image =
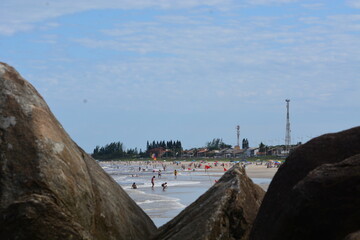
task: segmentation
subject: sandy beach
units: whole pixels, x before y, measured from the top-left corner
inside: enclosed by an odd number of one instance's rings
[[[254,179],[272,179],[276,173],[278,169],[278,168],[274,166],[269,168],[264,164],[266,163],[262,164],[249,163],[245,165],[246,174],[251,178]],[[224,168],[227,169],[231,168],[235,163],[227,162],[218,162],[215,166],[215,162],[211,162],[204,164],[204,166],[209,165],[212,167],[208,169],[205,171],[213,173],[218,173],[220,177],[224,172]],[[266,192],[267,189],[269,184],[259,184]],[[189,163],[187,162],[181,162],[181,165],[189,165]]]
[[[267,167],[263,165],[259,165],[251,164],[252,165],[247,165],[246,170],[247,175],[251,178],[273,178],[278,169],[279,168],[267,168]]]
[[[186,207],[188,206],[204,193],[219,180],[226,170],[230,169],[235,163],[229,162],[191,162],[187,161],[181,162],[176,161],[172,162],[148,161],[136,161],[124,162],[117,161],[115,162],[99,162],[100,166],[109,174],[150,217],[158,227],[170,220],[182,211]],[[252,180],[266,191],[272,179],[278,168],[269,168],[265,165],[247,164],[245,168],[247,174]],[[151,179],[155,175],[155,186],[152,188]],[[165,190],[160,185],[165,182],[168,186]],[[132,183],[136,183],[137,189],[131,187]],[[177,170],[177,176],[174,175],[174,170]],[[161,176],[157,173],[161,169]]]
[[[258,178],[267,178],[272,179],[273,177],[276,173],[278,169],[278,168],[275,167],[271,168],[267,168],[267,167],[263,165],[259,165],[251,164],[252,165],[247,165],[246,170],[247,175],[251,178],[253,179]],[[259,183],[257,184],[264,189],[266,191],[267,191],[269,184],[265,184]]]

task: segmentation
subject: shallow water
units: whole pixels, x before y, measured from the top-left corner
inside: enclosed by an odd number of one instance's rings
[[[129,195],[150,217],[158,228],[173,218],[209,189],[223,174],[218,172],[205,172],[204,169],[197,169],[194,171],[183,171],[179,165],[173,164],[167,164],[166,171],[162,171],[161,178],[158,177],[157,170],[162,167],[158,165],[153,166],[144,164],[127,164],[114,162],[106,163],[99,162],[106,172],[110,174],[113,178]],[[252,178],[253,182],[257,184],[269,184],[272,179],[262,178]],[[151,186],[151,180],[152,176],[156,176],[154,189]],[[160,185],[166,181],[168,186],[164,191]],[[178,176],[175,178],[173,171],[178,169]],[[132,189],[131,186],[135,182],[138,189]],[[141,171],[138,170],[140,166]]]

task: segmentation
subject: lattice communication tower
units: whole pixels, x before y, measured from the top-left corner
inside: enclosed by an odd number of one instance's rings
[[[238,124],[236,128],[237,130],[237,146],[241,147],[240,146],[240,127]]]
[[[285,101],[286,101],[287,114],[286,123],[286,131],[285,142],[286,150],[289,151],[291,143],[291,137],[290,133],[291,134],[290,126],[289,109],[289,105],[290,99],[286,99]]]

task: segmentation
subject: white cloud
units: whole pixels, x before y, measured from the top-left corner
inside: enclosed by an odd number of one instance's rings
[[[214,96],[224,99],[235,104],[238,101],[262,101],[287,95],[325,102],[334,97],[339,90],[352,84],[347,82],[339,82],[346,72],[339,66],[344,65],[350,70],[346,79],[356,79],[355,70],[360,60],[360,48],[357,35],[351,32],[357,30],[359,15],[349,15],[322,17],[309,14],[300,15],[298,19],[292,16],[278,14],[274,17],[236,17],[220,22],[206,14],[199,17],[176,15],[172,12],[142,22],[136,21],[126,21],[105,26],[101,29],[94,28],[93,33],[73,38],[63,44],[76,44],[74,48],[84,47],[87,53],[111,52],[116,55],[115,59],[103,62],[72,58],[72,71],[63,76],[49,76],[54,79],[59,79],[61,97],[66,98],[77,96],[76,91],[86,92],[110,102],[112,97],[116,98],[117,106],[126,109],[129,101],[135,104],[136,99],[143,99],[142,103],[137,102],[137,107],[143,107],[151,102],[154,107],[161,103],[168,107],[172,104],[169,99],[179,102],[182,95],[190,98],[198,104],[187,103],[187,109],[202,109],[208,100],[218,104]],[[59,40],[56,35],[43,35],[43,41],[54,42]],[[136,3],[131,2],[127,7],[141,7],[141,1]],[[194,4],[186,1],[176,3],[184,7]],[[93,1],[87,7],[98,7],[99,2]],[[87,65],[85,69],[77,69],[80,64]],[[328,88],[329,83],[334,83],[336,87]],[[292,1],[276,1],[276,3],[287,3]],[[168,7],[158,2],[158,7]],[[220,3],[214,0],[213,4]],[[259,4],[263,1],[255,1]]]
[[[0,34],[5,35],[11,35],[20,31],[27,31],[34,28],[33,24],[35,23],[65,15],[97,9],[97,10],[106,9],[123,9],[121,10],[153,8],[166,9],[177,9],[192,8],[198,6],[212,6],[222,8],[233,1],[229,0],[174,0],[170,1],[160,0],[139,0],[135,1],[131,0],[80,0],[76,1],[68,0],[63,0],[59,1],[53,0],[42,1],[36,0],[2,0],[0,10]]]
[[[346,1],[349,6],[355,8],[360,8],[360,0],[348,0]]]
[[[301,6],[307,9],[316,10],[321,9],[325,7],[325,4],[323,3],[310,3],[308,4],[302,4]]]
[[[1,35],[10,36],[17,32],[30,31],[30,30],[34,29],[34,25],[25,23],[0,23],[0,33]]]
[[[247,0],[248,3],[258,5],[266,5],[281,4],[285,4],[297,2],[300,0]]]

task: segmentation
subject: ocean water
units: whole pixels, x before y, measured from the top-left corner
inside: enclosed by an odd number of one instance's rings
[[[223,175],[223,173],[207,171],[200,169],[183,170],[180,165],[166,162],[165,171],[162,164],[158,164],[142,162],[131,162],[127,163],[119,162],[99,162],[100,166],[108,173],[151,218],[157,227],[159,227],[172,219],[204,193]],[[272,179],[262,178],[252,178],[253,182],[257,184],[269,184]],[[152,188],[151,179],[155,175],[155,186]],[[132,190],[131,185],[135,182],[138,188]],[[167,188],[163,189],[160,184],[167,182]],[[161,177],[157,176],[160,168],[162,172]],[[178,172],[178,174],[175,178],[174,173],[175,168]]]

